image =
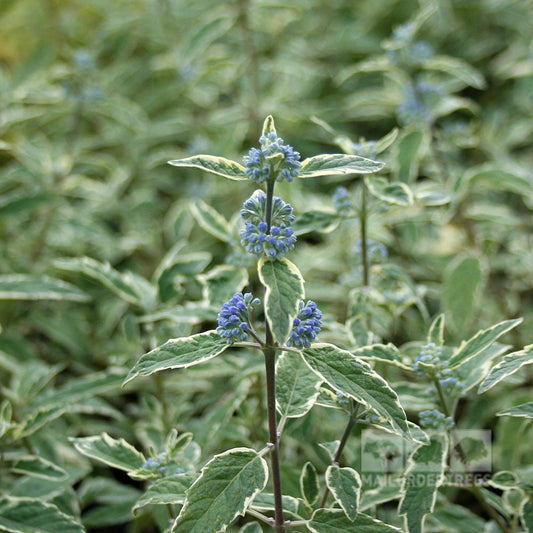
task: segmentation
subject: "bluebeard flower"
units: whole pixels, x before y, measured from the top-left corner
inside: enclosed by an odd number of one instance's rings
[[[261,136],[259,140],[261,145],[260,149],[254,147],[250,149],[249,154],[243,158],[246,172],[250,179],[261,184],[271,178],[271,175],[275,175],[276,182],[285,180],[291,182],[294,178],[298,176],[301,164],[299,160],[301,155],[296,151],[290,145],[284,144],[283,139],[278,137],[275,132],[271,132],[266,136]],[[282,155],[279,159],[274,158],[278,154]]]
[[[253,307],[260,304],[260,300],[249,293],[244,294],[240,293],[235,293],[231,299],[224,303],[217,318],[219,326],[216,331],[221,336],[226,339],[228,344],[245,341],[248,337],[248,332],[251,326],[249,314]]]
[[[433,373],[430,377],[434,374],[439,377],[444,377],[444,375],[449,375],[450,371],[446,368],[448,365],[448,360],[440,360],[443,352],[441,347],[432,342],[423,346],[419,356],[416,357],[413,366],[413,370],[415,370],[419,376],[423,376],[427,374],[427,368],[422,367],[417,363],[422,363],[425,365],[431,365]]]
[[[299,312],[293,323],[293,327],[286,345],[301,348],[306,348],[310,346],[312,341],[314,341],[321,329],[322,321],[321,322],[322,315],[321,311],[317,308],[316,303],[310,300],[305,304],[301,300],[299,304]]]
[[[449,430],[453,428],[454,422],[452,418],[447,416],[443,413],[437,410],[426,410],[419,413],[419,418],[420,426],[425,429],[442,430]]]
[[[291,226],[296,217],[292,214],[292,207],[278,197],[273,197],[272,208],[272,214],[270,232],[266,220],[266,195],[263,191],[256,192],[252,197],[245,201],[240,213],[245,223],[245,228],[240,231],[241,243],[249,253],[259,256],[265,255],[272,260],[282,258],[286,253],[294,248],[296,237]]]
[[[451,397],[455,398],[463,396],[465,392],[466,385],[456,377],[447,377],[443,379],[439,379],[439,383],[443,393],[447,397]],[[436,395],[437,391],[435,385],[431,385],[428,389],[429,393]]]
[[[339,215],[346,216],[350,214],[354,209],[348,190],[346,188],[339,186],[335,191],[332,197],[335,208]]]

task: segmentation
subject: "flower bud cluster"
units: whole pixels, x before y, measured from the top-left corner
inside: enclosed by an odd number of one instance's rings
[[[379,423],[380,419],[380,417],[377,412],[372,409],[365,414],[363,421],[369,424],[375,424]]]
[[[265,255],[272,260],[282,258],[286,253],[294,248],[296,237],[291,226],[296,217],[292,214],[292,207],[278,197],[273,197],[271,225],[269,232],[266,220],[266,193],[262,192],[256,193],[244,203],[240,213],[245,223],[245,228],[240,230],[241,242],[248,252],[257,256]]]
[[[420,377],[424,376],[430,373],[430,377],[447,377],[451,372],[447,367],[449,362],[445,359],[441,359],[443,352],[442,347],[438,346],[435,343],[431,342],[423,346],[419,356],[417,356],[413,365],[413,370],[415,370]],[[432,366],[429,370],[425,365]],[[423,362],[424,366],[418,365]]]
[[[335,394],[336,400],[338,404],[344,406],[348,406],[350,402],[349,403],[349,398],[348,398],[343,394],[342,393],[337,391]]]
[[[322,313],[317,307],[316,303],[310,300],[305,304],[301,300],[299,304],[299,311],[297,316],[293,322],[293,327],[287,342],[287,346],[293,346],[297,348],[308,348],[317,336],[321,329],[322,323]]]
[[[447,377],[439,380],[440,386],[444,395],[448,397],[452,397],[456,398],[464,395],[466,386],[465,384],[456,377]],[[427,391],[435,395],[437,392],[435,386],[431,385]]]
[[[221,336],[226,339],[227,343],[231,345],[237,342],[241,342],[247,340],[249,331],[251,326],[249,314],[253,307],[260,304],[260,300],[249,293],[244,294],[240,293],[235,293],[231,299],[224,303],[217,318],[219,326],[216,331]]]
[[[348,215],[354,211],[354,207],[349,195],[348,189],[340,186],[334,192],[332,197],[335,209],[339,215],[344,216]]]
[[[169,463],[169,459],[166,453],[161,453],[154,457],[149,457],[146,461],[142,466],[143,469],[148,470],[163,476],[178,474],[184,472],[183,468],[181,468],[174,464]]]
[[[284,143],[282,138],[278,137],[275,132],[271,132],[266,136],[261,136],[259,140],[261,145],[260,149],[254,147],[250,149],[249,154],[243,157],[246,173],[250,179],[260,184],[272,178],[279,182],[285,180],[290,183],[294,178],[298,176],[301,164],[299,160],[301,155],[289,145]],[[273,156],[280,154],[279,160]]]
[[[431,429],[439,431],[444,430],[451,430],[454,426],[454,422],[452,418],[447,416],[443,413],[437,410],[426,410],[419,413],[419,421],[421,427],[427,429]]]
[[[465,384],[452,375],[452,371],[449,367],[449,360],[442,358],[443,350],[434,343],[427,343],[422,349],[420,354],[414,361],[413,368],[420,377],[424,376],[438,380],[444,394],[450,397],[459,397],[463,395],[465,390]],[[431,385],[427,391],[431,393],[436,394],[435,386]]]

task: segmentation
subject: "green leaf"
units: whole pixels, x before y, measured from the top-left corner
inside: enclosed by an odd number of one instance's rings
[[[533,402],[528,402],[523,404],[513,407],[497,413],[497,416],[505,416],[522,417],[526,418],[533,419]]]
[[[20,274],[13,274],[11,275],[0,275],[0,300],[61,300],[83,302],[90,301],[89,297],[76,287],[63,281],[44,276]]]
[[[213,358],[226,350],[229,346],[226,341],[216,331],[213,330],[198,334],[187,337],[172,339],[151,351],[141,356],[122,384],[124,385],[136,377],[141,376],[147,376],[159,371],[180,368],[184,368],[201,363]]]
[[[371,368],[369,364],[348,352],[330,344],[315,344],[311,348],[303,349],[302,356],[309,367],[335,390],[376,410],[378,414],[389,421],[394,429],[408,439],[412,439],[404,411],[395,392],[384,379]]]
[[[450,367],[452,370],[462,365],[493,344],[498,338],[512,329],[522,322],[522,318],[519,319],[509,320],[501,322],[485,330],[478,331],[472,338],[467,341],[463,341],[450,358]]]
[[[380,344],[375,344],[362,347],[352,351],[352,354],[357,357],[366,360],[377,361],[393,365],[403,369],[404,370],[412,370],[412,367],[404,363],[402,356],[398,349],[392,344],[390,343],[386,345]]]
[[[258,511],[262,513],[275,511],[274,493],[262,492],[256,496],[250,508]],[[283,495],[282,500],[284,513],[287,513],[298,517],[298,511],[300,500],[294,497]]]
[[[67,478],[67,472],[53,463],[43,458],[36,456],[24,456],[16,459],[12,465],[11,470],[18,473],[26,474],[44,479],[61,480]]]
[[[96,436],[69,439],[77,450],[84,455],[100,461],[115,468],[129,472],[141,468],[146,460],[143,454],[123,439],[114,439],[104,432],[103,434]]]
[[[228,242],[231,236],[231,227],[224,217],[212,207],[200,199],[196,199],[190,206],[191,211],[195,219],[202,229],[224,242]]]
[[[424,68],[430,70],[437,70],[451,75],[459,79],[468,85],[477,89],[484,89],[486,84],[482,74],[477,70],[466,62],[456,57],[444,56],[435,56],[423,62]]]
[[[326,471],[325,477],[327,485],[331,493],[346,515],[351,521],[355,520],[358,514],[361,486],[361,480],[358,472],[348,467],[341,468],[337,465],[330,465]]]
[[[146,280],[129,272],[123,273],[117,271],[108,263],[103,263],[88,257],[63,259],[54,262],[54,266],[62,270],[81,273],[90,278],[100,283],[109,290],[128,303],[146,307],[150,307],[155,299],[155,289]]]
[[[444,337],[445,315],[441,314],[435,318],[430,327],[428,332],[427,341],[429,343],[433,343],[437,346],[443,346],[444,341]]]
[[[421,533],[425,515],[432,511],[436,500],[438,486],[441,482],[445,466],[447,447],[447,441],[443,436],[433,435],[429,445],[423,445],[415,450],[409,460],[409,465],[405,475],[403,488],[404,494],[399,506],[399,514],[406,514],[406,523],[409,533]]]
[[[262,258],[258,264],[259,279],[266,289],[265,298],[265,310],[266,316],[276,342],[281,345],[286,341],[292,328],[294,319],[298,313],[298,307],[300,300],[304,298],[304,281],[301,274],[296,266],[285,258],[273,261]]]
[[[463,331],[471,317],[474,309],[474,305],[479,287],[483,278],[483,273],[479,257],[467,256],[454,261],[446,273],[444,279],[444,284],[443,299],[444,307],[453,324],[458,331]]]
[[[424,135],[423,131],[415,130],[404,135],[395,146],[397,147],[396,167],[396,176],[398,182],[411,183],[414,179],[418,171],[418,166]]]
[[[204,533],[208,531],[214,533],[225,531],[228,525],[239,515],[243,515],[255,496],[264,489],[268,476],[268,470],[266,462],[258,453],[251,449],[245,448],[236,448],[213,457],[203,468],[200,476],[187,492],[187,499],[173,527],[171,532]]]
[[[409,187],[405,183],[399,182],[390,182],[385,178],[373,176],[365,177],[365,182],[370,193],[377,198],[389,204],[403,206],[407,206],[413,204],[413,194]]]
[[[37,499],[23,498],[14,498],[7,496],[2,496],[0,499],[0,530],[14,533],[84,533],[85,528],[73,518],[60,511],[56,506],[50,503],[45,503]]]
[[[53,202],[54,196],[45,192],[33,192],[29,194],[22,194],[18,193],[0,195],[0,216],[9,216],[15,214],[19,215],[25,211],[32,211],[44,204]]]
[[[360,511],[365,511],[374,507],[377,505],[393,500],[399,499],[402,494],[402,483],[400,478],[392,477],[387,480],[387,483],[378,486],[374,489],[364,491],[362,495],[360,506]]]
[[[227,300],[228,294],[232,294],[241,291],[247,285],[249,280],[247,270],[242,267],[238,267],[231,265],[219,265],[205,274],[199,275],[198,279],[204,283],[203,297],[212,305],[219,307]]]
[[[263,529],[262,529],[260,524],[259,523],[254,521],[249,523],[245,525],[240,529],[238,533],[263,533]]]
[[[133,515],[136,515],[139,510],[148,505],[176,504],[184,502],[186,492],[192,484],[196,478],[196,475],[188,473],[181,473],[153,481],[149,486],[145,493],[140,497],[132,509]]]
[[[318,509],[313,515],[310,521],[307,525],[308,529],[314,533],[403,533],[400,529],[384,523],[365,514],[359,513],[354,521],[350,520],[342,510],[332,509]]]
[[[476,190],[482,188],[490,188],[490,190],[509,191],[530,198],[533,193],[533,185],[528,177],[502,169],[493,167],[489,165],[482,165],[469,169],[464,175],[463,180],[470,190]]]
[[[374,153],[380,154],[392,145],[396,140],[398,136],[399,132],[399,128],[393,128],[390,132],[378,140],[375,147],[376,152]]]
[[[461,533],[479,533],[485,531],[485,521],[477,515],[463,506],[446,502],[445,506],[443,506],[434,511],[431,516],[432,520],[437,520],[445,528],[441,531],[458,531]]]
[[[505,355],[502,360],[493,367],[491,369],[488,375],[481,384],[478,390],[478,395],[488,390],[507,377],[515,373],[523,366],[533,363],[533,345],[529,345],[519,351],[511,353]]]
[[[178,167],[185,168],[197,168],[209,173],[221,176],[231,180],[247,180],[248,177],[245,171],[245,167],[234,161],[225,158],[208,155],[197,155],[184,159],[168,161],[168,164]]]
[[[522,523],[526,529],[527,533],[533,533],[533,497],[531,496],[526,500],[525,500],[521,507],[520,512],[520,516]]]
[[[311,178],[321,176],[341,175],[352,174],[368,174],[376,172],[383,168],[384,163],[375,161],[359,156],[343,154],[323,154],[303,160],[298,178]]]
[[[282,416],[288,418],[297,418],[303,416],[312,408],[319,393],[319,386],[321,381],[315,373],[311,371],[299,355],[293,352],[283,352],[278,359],[276,366],[276,391],[277,409]]]
[[[334,212],[321,211],[315,210],[311,210],[300,213],[293,225],[293,229],[296,235],[300,236],[314,231],[322,233],[329,233],[334,230],[338,226],[340,219],[338,214]]]
[[[262,136],[263,136],[267,137],[269,133],[273,133],[277,135],[276,129],[275,127],[274,118],[270,115],[269,114],[264,121],[262,129]]]
[[[173,298],[179,293],[176,289],[176,285],[182,280],[193,277],[201,272],[210,262],[212,258],[211,254],[207,252],[195,252],[197,253],[183,254],[179,255],[169,260],[168,264],[159,266],[163,267],[157,280],[159,299],[164,303]]]
[[[312,463],[308,461],[304,465],[299,480],[301,493],[305,502],[311,507],[318,499],[319,495],[319,484],[318,475],[316,469]]]
[[[500,471],[493,474],[489,482],[490,486],[494,487],[498,489],[503,490],[514,487],[517,487],[519,484],[519,479],[518,475],[511,471]]]

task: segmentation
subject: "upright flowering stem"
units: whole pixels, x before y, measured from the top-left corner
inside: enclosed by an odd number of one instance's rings
[[[266,322],[266,336],[265,334],[266,345],[263,351],[265,358],[266,384],[267,392],[267,406],[269,433],[269,440],[272,447],[271,452],[271,464],[275,509],[275,523],[274,528],[277,533],[285,533],[281,483],[279,452],[279,443],[277,425],[276,398],[275,368],[277,349],[275,345],[273,335],[267,319]],[[275,180],[270,178],[267,182],[266,215],[267,231],[270,232],[272,217],[272,208]]]
[[[362,195],[360,217],[361,246],[362,260],[363,285],[365,289],[369,287],[369,263],[368,258],[367,235],[367,189],[364,180],[362,180]]]

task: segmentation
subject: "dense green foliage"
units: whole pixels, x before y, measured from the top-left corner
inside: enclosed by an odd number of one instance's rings
[[[267,319],[278,347],[286,341],[301,298],[314,300],[323,311],[323,324],[317,344],[278,353],[276,369],[283,507],[294,532],[533,532],[532,372],[533,278],[533,59],[532,0],[372,0],[204,1],[166,0],[2,0],[0,10],[0,531],[98,532],[223,531],[254,533],[273,530],[264,518],[274,516],[268,428],[263,354],[252,346],[229,346],[216,331],[220,306],[241,290],[261,297],[265,308],[252,317],[261,328]],[[243,158],[257,142],[265,117],[274,116],[278,133],[303,156],[299,178],[276,184],[276,194],[294,207],[296,246],[284,259],[258,261],[240,245],[240,206],[260,186],[247,178]],[[449,475],[466,461],[475,472],[479,451],[466,443],[455,455],[449,447],[456,430],[487,430],[492,451],[491,476],[475,486]],[[368,435],[390,436],[391,455],[373,449],[386,479],[368,477]]]

